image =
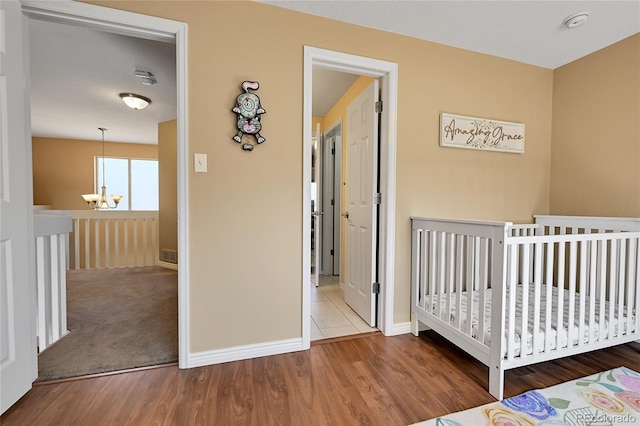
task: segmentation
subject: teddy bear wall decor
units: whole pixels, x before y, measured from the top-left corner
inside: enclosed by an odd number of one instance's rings
[[[242,149],[246,151],[252,151],[256,145],[249,143],[243,143],[243,135],[252,135],[255,137],[257,144],[262,144],[267,140],[259,133],[262,129],[262,125],[259,117],[267,112],[263,109],[259,97],[248,90],[259,90],[259,83],[256,81],[244,81],[241,86],[244,92],[237,96],[236,103],[232,111],[237,114],[237,126],[238,132],[232,139],[238,143],[242,143]]]

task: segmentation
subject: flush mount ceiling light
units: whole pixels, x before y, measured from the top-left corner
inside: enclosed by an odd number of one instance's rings
[[[588,20],[589,16],[589,12],[583,11],[570,15],[561,22],[569,29],[573,29],[583,25]]]
[[[138,110],[143,109],[148,106],[152,101],[148,98],[138,94],[130,93],[120,93],[120,97],[126,105],[133,109],[137,109]]]

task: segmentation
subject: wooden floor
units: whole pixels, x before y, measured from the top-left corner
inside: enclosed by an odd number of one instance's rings
[[[419,338],[409,335],[385,337],[378,333],[314,344],[309,351],[286,354],[184,370],[171,366],[100,377],[37,385],[0,419],[3,426],[22,425],[290,425],[405,425],[494,401],[487,391],[487,368],[433,333],[425,331]],[[608,349],[509,371],[506,375],[506,396],[512,396],[530,389],[549,386],[623,365],[640,372],[640,344],[633,343]]]

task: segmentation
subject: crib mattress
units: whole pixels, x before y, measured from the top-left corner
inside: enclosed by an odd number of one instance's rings
[[[583,343],[600,340],[609,337],[609,303],[605,303],[604,318],[600,319],[600,308],[599,301],[595,300],[595,312],[592,331],[589,327],[589,311],[590,303],[587,296],[585,304],[585,320],[583,326]],[[518,285],[516,296],[515,331],[515,341],[514,356],[519,356],[521,351],[522,327],[522,318],[523,312],[522,305],[523,285]],[[545,308],[546,304],[546,285],[542,284],[541,288],[540,319],[538,334],[539,347],[536,348],[536,353],[543,351],[545,346],[546,322]],[[534,353],[533,324],[534,311],[532,302],[534,298],[534,285],[529,285],[529,296],[528,323],[526,334],[526,350],[528,355]],[[552,286],[552,313],[550,333],[550,349],[555,349],[558,345],[558,327],[556,313],[558,287]],[[562,327],[560,331],[559,341],[560,347],[567,347],[569,338],[569,311],[568,307],[569,291],[565,289]],[[485,295],[485,307],[484,312],[486,328],[483,338],[484,344],[490,345],[491,339],[491,288]],[[579,293],[576,293],[576,300],[572,330],[572,346],[579,343],[580,326],[579,309]],[[628,322],[625,312],[619,313],[616,305],[612,319],[613,327],[613,337],[617,337],[618,329],[618,322],[622,321],[623,334],[627,333]],[[474,303],[474,311],[472,316],[471,335],[477,339],[478,330],[479,292],[475,291],[473,295]],[[460,296],[460,304],[461,330],[467,330],[467,314],[468,292],[462,292]],[[452,311],[448,318],[451,325],[457,324],[456,312],[453,308],[457,297],[456,293],[449,293]],[[440,295],[438,299],[440,304],[440,319],[444,321],[446,316],[446,295]],[[431,314],[438,316],[437,307],[438,301],[433,301]],[[632,313],[630,333],[635,331],[635,318]],[[509,318],[506,314],[505,337],[509,329]],[[507,292],[506,303],[509,304],[509,292]],[[505,346],[505,357],[508,350]],[[588,338],[593,332],[593,338]]]

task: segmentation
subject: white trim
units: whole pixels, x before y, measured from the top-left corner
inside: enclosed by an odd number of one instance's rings
[[[188,362],[190,367],[197,367],[255,358],[293,352],[303,350],[302,338],[294,338],[285,340],[256,344],[246,345],[216,350],[191,353]]]
[[[168,262],[158,260],[156,263],[157,266],[167,269],[178,271],[178,264],[176,264]]]
[[[380,310],[378,327],[384,335],[394,335],[393,313],[394,288],[396,169],[396,134],[398,67],[395,63],[311,47],[304,45],[304,89],[303,112],[303,222],[302,309],[302,342],[305,349],[310,348],[310,289],[311,249],[310,245],[311,223],[310,189],[311,175],[312,95],[313,67],[374,77],[381,80],[381,99],[384,105],[381,117],[382,130],[380,144],[381,149],[380,170],[382,200],[380,222],[380,265],[381,291],[378,305]]]
[[[176,46],[177,115],[177,163],[178,231],[178,250],[183,261],[178,273],[178,324],[179,368],[188,368],[190,337],[189,310],[189,226],[188,221],[189,205],[188,182],[188,154],[187,65],[187,27],[185,23],[72,1],[41,1],[21,0],[23,12],[29,17],[105,30],[119,34],[148,39],[175,42]]]
[[[395,336],[404,334],[408,334],[412,332],[411,327],[411,322],[404,322],[402,323],[398,323],[393,325],[392,331],[391,335]]]
[[[68,0],[21,0],[23,13],[30,17],[55,22],[68,24],[72,23],[87,28],[103,30],[122,35],[167,42],[176,42],[176,35],[180,30],[180,26],[187,26],[180,22],[124,11]]]
[[[322,133],[325,135],[327,135],[333,131],[338,127],[342,127],[343,122],[342,117],[340,117],[330,126],[325,130]],[[342,135],[342,129],[341,131],[341,137]]]

